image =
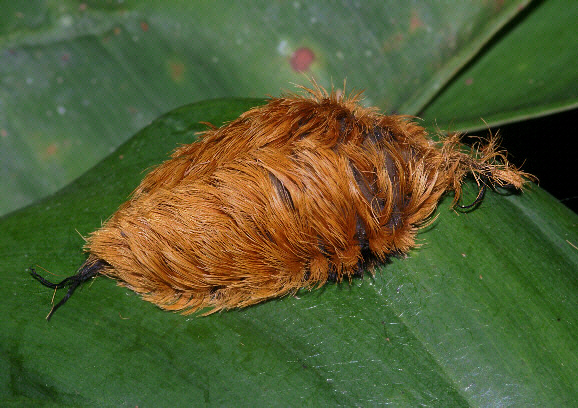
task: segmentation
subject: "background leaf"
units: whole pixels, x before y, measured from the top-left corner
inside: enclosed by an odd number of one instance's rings
[[[484,129],[488,126],[495,126],[578,107],[578,73],[576,69],[578,38],[568,27],[573,27],[578,21],[578,9],[563,1],[546,1],[521,13],[509,24],[510,28],[492,40],[485,48],[440,94],[420,115],[426,118],[436,118],[439,124],[454,123],[459,130]]]
[[[273,2],[262,0],[251,2],[200,2],[144,0],[138,1],[41,1],[15,2],[0,0],[0,135],[0,177],[4,194],[0,198],[0,213],[6,213],[54,191],[76,178],[157,116],[184,104],[213,97],[278,95],[282,89],[292,89],[291,83],[308,83],[302,72],[296,72],[291,56],[300,49],[310,50],[316,57],[305,72],[327,88],[333,82],[338,88],[346,77],[351,88],[366,89],[367,104],[379,106],[382,110],[416,114],[432,103],[422,117],[455,130],[482,124],[481,118],[492,121],[501,100],[526,99],[529,93],[544,103],[545,83],[566,84],[567,94],[553,93],[548,109],[576,105],[576,72],[571,67],[577,40],[569,33],[560,37],[559,29],[577,24],[575,11],[562,0],[534,4],[525,12],[528,1],[486,2],[470,1],[410,2],[325,2]],[[451,104],[434,102],[445,95],[447,85],[464,66],[515,67],[521,57],[527,65],[519,80],[535,78],[534,86],[497,87],[494,94],[473,97],[460,89],[451,92]],[[523,34],[514,39],[504,53],[481,52],[498,32],[504,42],[521,29]],[[567,40],[567,46],[547,54],[548,65],[535,63],[548,48],[543,40],[555,45]],[[488,78],[476,74],[470,88],[483,87]],[[498,121],[508,121],[504,112],[517,119],[521,112],[504,109]],[[505,27],[512,20],[516,29]],[[518,49],[528,50],[519,56]],[[533,114],[526,108],[523,115]]]
[[[576,305],[578,258],[577,216],[536,186],[520,196],[503,196],[491,192],[478,210],[466,213],[448,211],[451,197],[441,202],[437,221],[418,236],[422,247],[378,269],[374,277],[354,280],[352,284],[327,284],[323,289],[207,317],[183,316],[162,311],[104,277],[84,286],[48,323],[45,319],[52,293],[32,279],[25,267],[37,264],[59,277],[67,276],[83,262],[81,234],[90,233],[120,205],[143,176],[142,171],[167,158],[163,151],[194,140],[202,119],[218,125],[262,101],[226,99],[193,104],[161,117],[89,172],[52,197],[0,219],[0,296],[3,312],[0,316],[0,395],[6,404],[35,405],[40,402],[60,405],[105,406],[194,405],[239,406],[334,405],[569,406],[576,400]],[[475,185],[468,192],[474,198]]]

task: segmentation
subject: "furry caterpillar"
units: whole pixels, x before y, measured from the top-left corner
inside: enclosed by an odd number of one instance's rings
[[[406,116],[377,114],[376,109],[359,106],[360,94],[347,97],[323,90],[303,88],[307,94],[273,98],[265,105],[250,110],[229,124],[204,132],[201,141],[178,148],[169,159],[147,175],[132,195],[102,227],[89,236],[85,249],[89,257],[76,274],[58,283],[49,282],[32,270],[33,276],[46,286],[56,289],[68,287],[67,295],[49,311],[48,320],[80,284],[98,275],[112,278],[163,309],[188,313],[208,308],[207,314],[224,309],[242,307],[295,292],[301,288],[320,287],[329,280],[341,281],[363,273],[364,265],[372,259],[383,261],[390,256],[405,253],[413,246],[417,229],[427,221],[444,193],[454,191],[456,204],[460,196],[462,181],[470,173],[481,187],[474,205],[481,200],[486,185],[520,189],[530,176],[511,165],[492,139],[487,145],[466,152],[457,135],[451,135],[437,143],[429,139],[425,130]]]

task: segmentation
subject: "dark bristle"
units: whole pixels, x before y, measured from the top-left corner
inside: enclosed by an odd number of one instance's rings
[[[83,283],[97,276],[104,267],[109,266],[109,264],[103,260],[100,259],[96,260],[88,260],[75,275],[70,276],[61,281],[62,282],[55,283],[48,281],[37,273],[34,268],[30,268],[31,275],[43,285],[56,290],[68,287],[68,291],[65,295],[57,304],[53,306],[46,318],[48,321],[58,308],[67,302],[77,288]]]
[[[269,177],[272,184],[275,189],[280,197],[281,197],[283,201],[291,210],[295,210],[295,206],[290,192],[285,186],[282,181],[277,178],[276,176],[269,172]]]
[[[484,174],[480,174],[478,184],[479,187],[478,194],[475,200],[471,204],[467,205],[458,205],[459,208],[463,210],[468,210],[476,208],[483,200],[488,184],[491,183],[491,176]]]
[[[478,194],[476,198],[471,204],[467,205],[458,205],[460,209],[465,210],[472,209],[476,207],[477,207],[477,205],[481,203],[484,197],[486,189],[486,185],[482,184],[479,188]]]

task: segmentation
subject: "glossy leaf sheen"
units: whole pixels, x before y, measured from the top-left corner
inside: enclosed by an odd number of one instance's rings
[[[507,35],[496,39],[462,72],[456,76],[444,91],[419,115],[425,118],[435,119],[441,124],[455,123],[456,127],[463,130],[480,129],[578,107],[578,71],[575,67],[577,62],[578,37],[572,27],[578,26],[578,7],[565,0],[542,1],[517,17]]]
[[[98,278],[78,291],[49,323],[44,319],[53,293],[33,280],[26,269],[36,263],[62,279],[83,263],[82,237],[98,227],[124,201],[143,176],[143,170],[163,161],[173,147],[193,141],[201,120],[219,125],[262,101],[245,99],[224,99],[194,104],[175,110],[152,123],[89,172],[58,193],[34,205],[0,219],[0,303],[0,399],[8,405],[33,405],[39,402],[88,406],[261,406],[337,405],[544,406],[568,406],[577,400],[575,382],[578,372],[576,345],[578,249],[577,216],[535,185],[523,195],[488,194],[480,208],[467,214],[449,211],[450,196],[441,203],[436,221],[418,235],[421,247],[412,251],[406,259],[395,259],[375,271],[375,275],[339,285],[330,283],[322,289],[206,317],[180,315],[164,312],[106,278]],[[466,199],[475,197],[475,186],[470,186]]]

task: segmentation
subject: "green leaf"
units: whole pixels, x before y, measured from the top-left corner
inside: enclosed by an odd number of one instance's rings
[[[292,68],[291,57],[299,48],[308,48],[316,57],[306,72],[326,88],[333,83],[339,88],[346,77],[348,86],[366,90],[367,104],[408,114],[417,114],[490,39],[528,4],[528,0],[502,2],[454,1],[430,2],[347,2],[337,5],[332,1],[242,2],[216,1],[204,2],[144,0],[138,1],[92,1],[56,0],[19,2],[0,0],[0,178],[3,193],[0,197],[0,213],[5,213],[57,190],[90,168],[138,130],[162,113],[187,103],[215,97],[278,95],[282,89],[292,89],[291,83],[308,84],[304,74]],[[461,109],[451,112],[459,118]],[[450,125],[437,121],[442,128]]]
[[[164,312],[107,278],[98,278],[81,289],[47,322],[52,292],[37,283],[26,270],[36,264],[63,279],[83,263],[82,237],[98,227],[121,204],[151,166],[162,162],[173,147],[195,140],[195,132],[203,129],[200,120],[219,125],[262,101],[246,99],[222,99],[188,105],[161,117],[68,187],[34,205],[0,219],[0,303],[0,398],[4,405],[143,406],[266,406],[336,405],[359,406],[392,404],[398,406],[571,406],[578,398],[575,385],[578,369],[576,346],[578,246],[577,216],[535,185],[519,196],[489,193],[479,209],[464,214],[449,210],[451,196],[441,202],[436,221],[418,235],[420,246],[405,259],[395,259],[375,271],[375,276],[355,280],[350,284],[327,284],[322,289],[205,317],[180,315]],[[469,196],[475,198],[475,186],[470,185]]]
[[[578,26],[578,8],[565,1],[545,1],[538,3],[517,17],[511,24],[511,29],[494,40],[471,64],[452,80],[451,84],[419,115],[424,118],[435,119],[444,126],[451,123],[454,129],[469,130],[486,128],[578,107],[578,72],[575,67],[577,62],[578,36],[567,28]]]

